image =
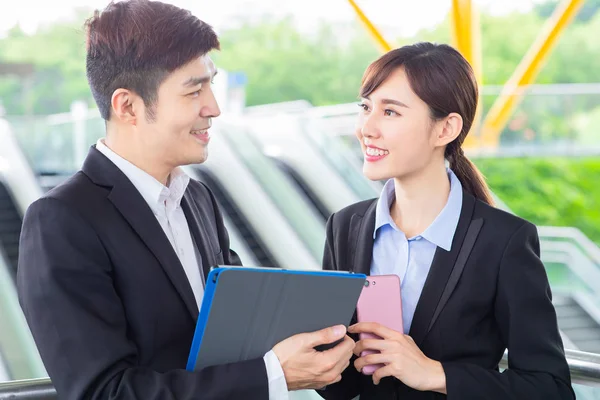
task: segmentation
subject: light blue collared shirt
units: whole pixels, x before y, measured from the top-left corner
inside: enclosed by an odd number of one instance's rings
[[[377,204],[374,238],[373,256],[370,271],[371,275],[389,275],[394,274],[399,276],[401,284],[402,312],[404,333],[408,335],[412,322],[413,316],[433,260],[434,255],[437,247],[450,251],[462,207],[463,194],[461,183],[451,170],[447,169],[450,185],[450,193],[446,204],[438,216],[422,234],[409,238],[395,224],[390,214],[390,206],[395,198],[395,186],[393,178],[387,181]]]

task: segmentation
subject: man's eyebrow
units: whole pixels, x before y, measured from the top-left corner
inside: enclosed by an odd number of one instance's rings
[[[191,77],[183,83],[184,88],[185,87],[194,87],[198,85],[208,83],[217,75],[217,71],[215,71],[215,72],[212,76],[208,75],[200,77]]]

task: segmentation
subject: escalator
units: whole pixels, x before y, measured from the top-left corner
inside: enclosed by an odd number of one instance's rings
[[[241,238],[251,252],[258,265],[265,267],[280,267],[274,257],[255,230],[223,186],[209,169],[203,166],[195,166],[193,169],[195,174],[195,178],[206,184],[211,190],[217,199],[218,204],[224,215],[228,217],[232,224],[237,230]]]
[[[295,115],[283,114],[264,117],[258,117],[246,118],[245,123],[253,143],[263,152],[296,187],[308,201],[321,219],[326,220],[332,213],[360,200],[345,180],[330,165],[326,158],[321,153],[321,149],[303,133],[303,123],[304,119]]]
[[[17,205],[6,184],[0,180],[0,245],[7,261],[10,276],[15,280],[17,271],[20,231],[21,233],[22,218],[18,210]]]
[[[322,200],[317,195],[299,173],[284,160],[276,157],[269,157],[279,168],[283,172],[287,175],[290,180],[294,182],[313,206],[323,218],[326,221],[331,214]]]
[[[228,231],[232,226],[238,233],[238,238],[261,266],[276,266],[280,268],[314,270],[320,268],[324,239],[324,222],[289,178],[278,169],[251,141],[244,129],[217,120],[212,128],[211,155],[199,170],[194,166],[190,175],[204,181],[211,188],[224,210]],[[203,171],[210,173],[202,175]]]
[[[19,305],[16,287],[10,276],[13,272],[13,268],[9,265],[7,257],[0,253],[0,380],[10,380],[39,378],[47,376],[45,369],[30,331]]]
[[[307,140],[318,152],[321,158],[326,161],[330,169],[336,172],[345,182],[359,200],[364,200],[373,198],[379,196],[384,182],[368,180],[362,173],[362,158],[357,158],[354,153],[353,146],[347,146],[343,144],[339,137],[334,136],[328,130],[328,125],[320,118],[308,117],[299,118],[302,134]]]
[[[576,346],[578,350],[595,353],[600,353],[600,323],[592,313],[598,307],[589,307],[583,302],[575,296],[565,295],[555,295],[553,301],[556,310],[559,327],[564,335]]]

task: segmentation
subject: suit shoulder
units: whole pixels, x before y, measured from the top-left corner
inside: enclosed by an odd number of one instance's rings
[[[353,215],[358,214],[356,215],[364,216],[369,208],[379,199],[373,198],[367,200],[361,201],[347,206],[336,212],[335,213],[335,221],[349,221]]]
[[[30,214],[38,212],[44,212],[50,210],[62,210],[82,216],[86,214],[86,210],[93,210],[97,208],[99,200],[105,197],[100,195],[100,191],[105,191],[108,189],[95,185],[82,171],[78,172],[44,194],[29,206],[26,214]]]
[[[44,194],[40,199],[47,199],[51,198],[65,202],[70,203],[74,200],[79,198],[83,194],[88,192],[95,186],[87,176],[81,171],[79,171]]]
[[[210,195],[212,192],[208,186],[203,182],[193,178],[190,178],[189,184],[188,187],[196,194]]]
[[[512,235],[516,231],[525,225],[529,225],[531,227],[535,227],[535,225],[529,221],[523,218],[504,210],[492,206],[479,200],[476,200],[475,215],[483,217],[489,221],[495,228],[497,232],[504,232],[508,235]]]
[[[209,205],[214,207],[216,200],[214,195],[212,191],[207,184],[201,181],[191,178],[188,185],[188,189],[193,198],[196,203],[201,204]]]

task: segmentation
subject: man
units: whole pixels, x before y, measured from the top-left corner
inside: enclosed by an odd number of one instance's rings
[[[207,53],[220,47],[213,29],[183,9],[149,0],[132,0],[112,3],[101,13],[96,12],[87,24],[87,75],[91,89],[106,125],[106,137],[91,148],[81,171],[29,207],[24,220],[20,248],[18,287],[21,304],[48,372],[61,399],[263,399],[286,398],[288,390],[322,387],[339,380],[352,354],[353,342],[341,327],[295,336],[276,345],[264,358],[188,372],[184,370],[203,293],[203,281],[212,265],[241,263],[237,255],[229,249],[229,239],[213,194],[203,184],[189,179],[178,166],[206,161],[211,119],[221,114],[210,85],[217,70]],[[335,348],[319,353],[313,347],[343,339]]]

